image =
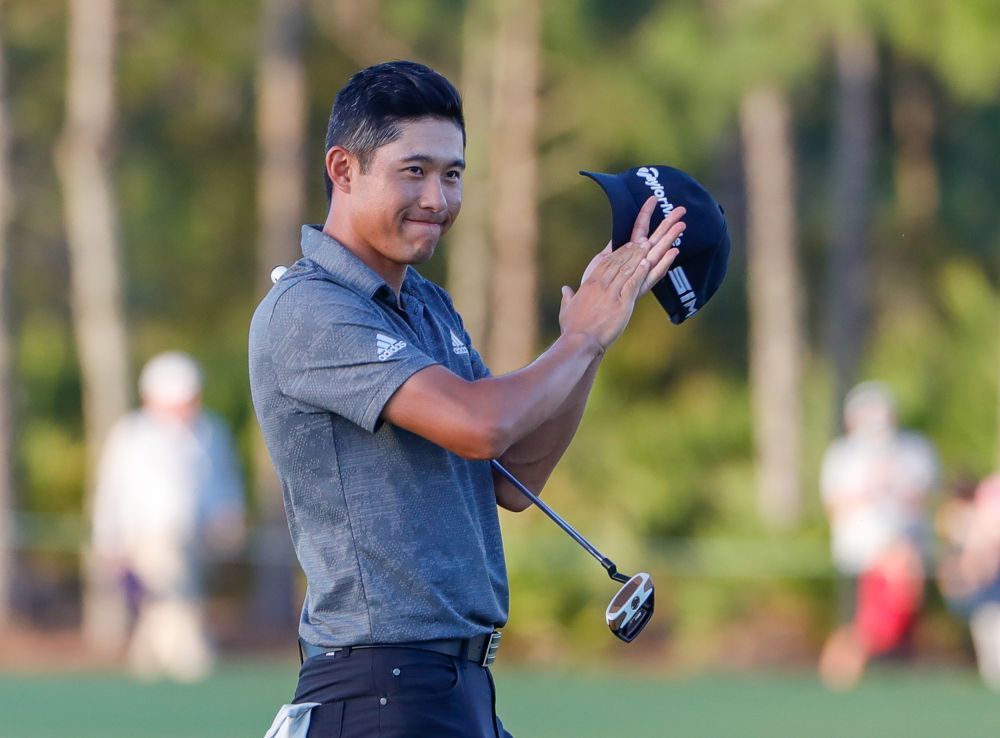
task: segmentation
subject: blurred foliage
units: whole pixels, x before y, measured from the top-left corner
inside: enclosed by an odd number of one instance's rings
[[[657,637],[677,636],[687,659],[714,658],[709,643],[736,623],[785,618],[804,622],[802,637],[814,643],[831,618],[824,520],[814,492],[819,459],[837,423],[819,331],[828,240],[830,147],[835,88],[831,47],[837,30],[862,26],[876,34],[881,62],[871,250],[876,318],[863,375],[885,379],[898,390],[904,422],[930,435],[939,448],[949,477],[963,470],[982,475],[996,465],[1000,327],[1000,221],[994,198],[1000,189],[1000,10],[992,0],[828,0],[818,3],[766,0],[605,3],[595,0],[546,3],[540,142],[542,333],[555,335],[560,285],[574,281],[611,230],[604,196],[577,169],[615,170],[646,161],[682,166],[707,185],[727,210],[734,245],[729,280],[705,312],[680,328],[669,325],[652,299],[640,305],[630,329],[607,357],[579,435],[546,490],[546,497],[627,571],[648,565],[661,585]],[[246,331],[255,300],[254,77],[259,29],[257,4],[238,0],[133,0],[121,3],[116,170],[124,239],[133,368],[162,348],[184,348],[199,358],[207,373],[206,401],[235,427],[248,469],[255,438],[246,371]],[[55,0],[8,0],[3,24],[13,116],[16,206],[12,231],[19,426],[20,510],[71,513],[81,510],[83,469],[79,385],[67,297],[67,266],[51,147],[61,127],[65,56],[65,5]],[[800,530],[778,535],[762,530],[755,507],[745,310],[744,209],[735,112],[746,89],[770,81],[789,90],[795,117],[801,235],[810,348],[806,386],[806,517]],[[606,653],[613,641],[588,638],[612,590],[593,564],[536,511],[503,518],[511,578],[513,639],[550,644],[552,658],[567,641],[584,654]],[[937,121],[935,159],[943,199],[922,233],[904,232],[895,211],[892,160],[898,155],[888,117],[891,76],[900,70],[921,75],[933,88]],[[309,74],[309,151],[316,155],[308,219],[323,219],[319,156],[332,96],[357,65],[337,48],[326,3],[314,2],[304,53]],[[463,1],[384,0],[380,22],[420,58],[457,77]],[[741,563],[758,576],[728,577],[725,545],[686,572],[675,542],[761,540],[768,536],[808,573],[767,574],[774,553]],[[443,260],[435,260],[426,273],[443,278]]]

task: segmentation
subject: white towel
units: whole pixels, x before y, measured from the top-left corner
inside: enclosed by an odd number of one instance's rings
[[[286,704],[281,707],[276,717],[264,738],[306,738],[309,726],[312,709],[321,703],[311,703]]]

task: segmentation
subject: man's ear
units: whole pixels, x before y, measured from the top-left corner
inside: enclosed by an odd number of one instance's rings
[[[335,189],[345,192],[350,192],[352,180],[358,171],[357,160],[342,146],[337,145],[332,147],[327,151],[325,160],[327,173],[331,180]]]

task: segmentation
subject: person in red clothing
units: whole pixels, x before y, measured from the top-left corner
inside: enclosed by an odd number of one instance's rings
[[[893,397],[884,385],[868,382],[854,388],[845,400],[845,435],[833,441],[824,459],[821,481],[823,500],[830,515],[832,554],[840,575],[841,614],[846,622],[833,633],[824,648],[819,665],[821,679],[832,689],[846,689],[856,684],[870,658],[906,653],[922,601],[925,573],[923,556],[927,537],[926,502],[937,481],[937,460],[932,444],[921,435],[899,428]]]

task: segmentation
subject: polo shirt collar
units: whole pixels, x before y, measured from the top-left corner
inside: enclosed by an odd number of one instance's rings
[[[308,224],[302,226],[301,248],[304,256],[315,262],[325,270],[340,279],[344,284],[372,299],[383,288],[392,294],[392,290],[387,282],[344,246],[322,230],[322,226]],[[402,287],[403,291],[415,294],[416,272],[408,265]]]

